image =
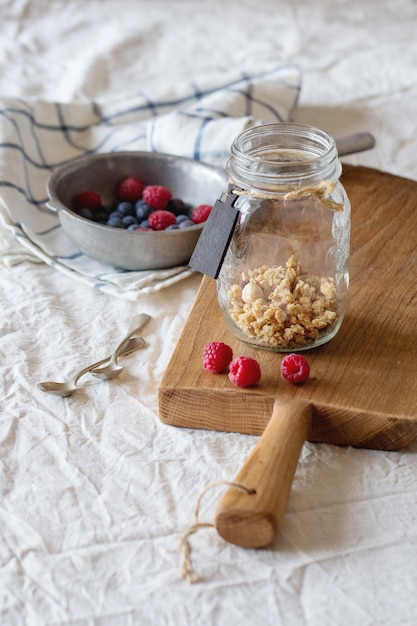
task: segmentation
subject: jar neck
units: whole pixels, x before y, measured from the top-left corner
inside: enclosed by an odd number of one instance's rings
[[[226,165],[227,172],[233,182],[245,189],[254,188],[265,189],[274,193],[285,192],[292,188],[316,185],[324,180],[337,181],[341,173],[341,167],[334,139],[322,130],[310,126],[292,123],[279,123],[277,124],[267,124],[249,128],[238,135],[233,142],[231,150],[232,154]]]

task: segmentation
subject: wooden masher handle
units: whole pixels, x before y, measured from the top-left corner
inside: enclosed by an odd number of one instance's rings
[[[302,446],[308,437],[311,423],[312,407],[308,403],[293,402],[283,405],[275,401],[271,417],[264,432],[233,481],[255,491],[251,494],[231,486],[219,502],[215,514],[215,526],[219,535],[229,542],[247,548],[263,547],[272,543],[280,530],[283,520],[292,483]]]

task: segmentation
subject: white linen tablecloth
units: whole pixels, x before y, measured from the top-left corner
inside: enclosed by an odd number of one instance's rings
[[[232,479],[255,444],[257,437],[171,428],[160,423],[157,406],[158,386],[194,300],[201,279],[196,273],[132,299],[106,292],[49,265],[46,258],[18,242],[14,217],[24,194],[3,185],[0,190],[3,220],[1,228],[0,445],[0,625],[5,626],[282,626],[413,626],[417,621],[417,445],[396,453],[305,443],[301,454],[282,531],[271,549],[247,551],[224,542],[213,529],[202,530],[192,537],[194,567],[202,582],[191,585],[179,577],[178,539],[191,522],[198,494],[211,482]],[[150,93],[155,101],[184,92],[192,85],[218,87],[239,78],[246,80],[283,66],[301,68],[301,90],[294,113],[296,121],[318,125],[337,137],[364,129],[376,135],[376,149],[343,159],[417,180],[416,144],[417,60],[417,6],[415,1],[335,0],[284,2],[273,0],[171,0],[5,0],[0,7],[0,100],[3,117],[0,128],[14,133],[13,143],[22,146],[21,128],[8,107],[26,110],[42,101],[42,111],[59,103],[65,111],[87,110],[93,102],[107,111]],[[63,379],[91,360],[107,355],[122,336],[134,315],[142,310],[153,317],[143,333],[149,346],[125,359],[126,369],[117,380],[91,384],[67,400],[41,393],[35,383],[50,378]],[[22,153],[4,144],[0,149],[1,172],[22,176]],[[210,521],[221,492],[215,488],[205,495],[201,518]],[[42,199],[45,171],[35,178],[37,199]],[[163,120],[169,123],[177,108],[173,108]],[[0,140],[10,144],[10,134]]]

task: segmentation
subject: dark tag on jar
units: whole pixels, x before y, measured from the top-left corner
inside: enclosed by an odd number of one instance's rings
[[[189,263],[189,267],[213,278],[217,278],[219,274],[232,237],[239,213],[239,210],[234,208],[234,204],[238,196],[232,193],[232,189],[237,189],[234,185],[229,184],[227,195],[224,201],[218,200],[215,203],[205,224],[195,247]]]

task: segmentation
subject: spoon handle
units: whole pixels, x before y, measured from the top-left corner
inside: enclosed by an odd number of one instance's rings
[[[118,362],[118,358],[124,353],[124,349],[129,340],[133,337],[150,321],[151,317],[145,313],[141,313],[133,318],[131,322],[129,327],[128,332],[115,349],[113,353],[109,359],[107,365],[117,366]],[[89,370],[93,375],[97,374],[99,375],[103,372],[100,372],[100,365]],[[142,339],[142,346],[146,342],[141,338],[137,338],[137,340]]]
[[[115,349],[112,356],[111,361],[117,364],[117,359],[122,353],[125,346],[127,342],[141,330],[143,329],[146,324],[150,321],[151,317],[145,313],[141,313],[133,318],[130,324],[128,331],[126,335],[121,341]],[[144,345],[144,340],[142,340]]]

